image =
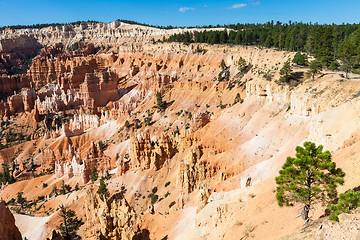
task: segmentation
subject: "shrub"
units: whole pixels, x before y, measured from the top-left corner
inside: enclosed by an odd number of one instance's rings
[[[352,191],[354,190],[350,190],[345,193],[339,195],[339,199],[337,204],[331,204],[329,208],[330,208],[331,213],[330,211],[329,219],[332,220],[339,221],[338,216],[339,214],[344,213],[351,213],[351,211],[359,207],[360,207],[360,192]]]
[[[158,195],[151,195],[151,204],[155,204],[158,199]]]
[[[103,150],[108,146],[108,143],[105,143],[100,140],[99,139],[98,145],[99,143],[99,147]]]
[[[239,93],[237,93],[236,97],[235,97],[233,105],[234,105],[239,102],[242,103],[243,99],[242,101],[241,97]]]
[[[173,201],[169,204],[169,208],[170,208],[175,205],[175,201]]]

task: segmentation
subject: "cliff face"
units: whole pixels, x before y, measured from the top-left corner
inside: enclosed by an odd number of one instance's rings
[[[21,240],[22,238],[21,234],[15,224],[15,220],[13,215],[10,211],[5,205],[4,201],[0,198],[0,240]]]

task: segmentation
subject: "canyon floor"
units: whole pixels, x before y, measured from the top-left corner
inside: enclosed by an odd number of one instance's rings
[[[338,188],[339,194],[359,186],[358,173],[360,166],[360,79],[355,75],[345,78],[341,72],[324,71],[313,79],[306,76],[307,68],[292,66],[298,78],[288,83],[281,82],[279,72],[285,61],[294,57],[295,53],[255,47],[197,44],[166,43],[157,40],[183,29],[167,30],[114,22],[109,24],[95,23],[50,27],[39,30],[5,30],[0,33],[0,93],[1,136],[0,165],[7,166],[16,182],[1,186],[0,195],[14,215],[16,225],[23,237],[30,239],[55,239],[53,233],[60,224],[59,207],[64,204],[85,222],[77,233],[84,239],[161,239],[355,239],[358,231],[358,214],[343,216],[338,223],[329,221],[324,215],[325,208],[318,204],[311,213],[311,225],[304,229],[302,219],[298,217],[301,204],[290,207],[279,207],[275,198],[276,185],[274,180],[288,156],[295,156],[295,147],[307,141],[315,142],[331,152],[333,161],[346,173],[345,184]],[[22,53],[37,54],[26,73],[10,75],[8,71],[22,67]],[[97,192],[103,176],[110,195],[102,200]],[[247,63],[246,71],[239,71],[238,61],[241,56]],[[27,201],[25,207],[15,203],[19,192]],[[94,168],[98,173],[98,178],[94,180]],[[68,190],[60,192],[68,184]]]

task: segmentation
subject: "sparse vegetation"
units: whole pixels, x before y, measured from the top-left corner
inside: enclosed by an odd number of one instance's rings
[[[241,98],[240,93],[237,93],[236,97],[235,97],[233,105],[234,105],[240,102],[241,104],[243,101]]]
[[[244,73],[247,67],[247,64],[245,59],[241,57],[240,57],[237,63],[238,69],[240,72]]]

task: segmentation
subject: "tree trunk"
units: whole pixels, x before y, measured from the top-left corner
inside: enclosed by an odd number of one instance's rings
[[[307,222],[309,218],[309,214],[310,206],[309,204],[306,204],[303,209],[301,215],[305,223]]]

